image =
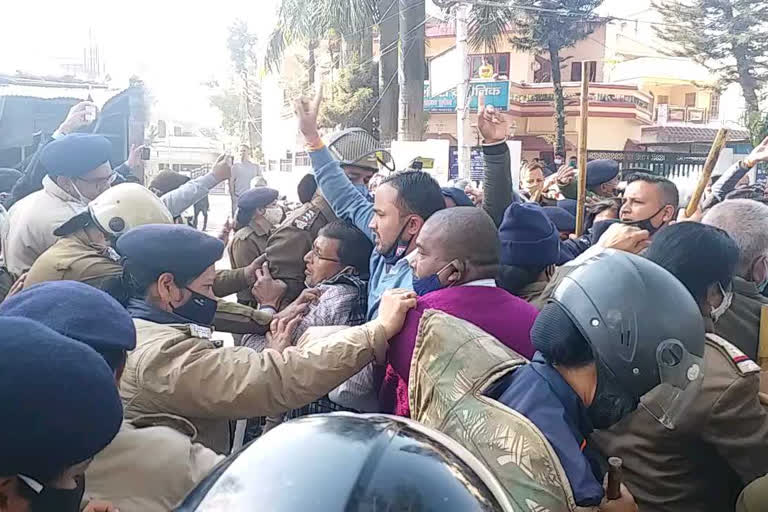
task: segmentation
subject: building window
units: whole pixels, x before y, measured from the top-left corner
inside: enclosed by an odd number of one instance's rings
[[[173,129],[173,135],[177,137],[183,136],[182,135],[182,128],[179,126],[174,126]]]
[[[277,160],[269,160],[268,163],[268,170],[271,171],[277,171],[278,169],[278,164]]]
[[[711,120],[719,120],[720,98],[720,93],[713,91],[710,97],[710,109],[709,116]]]
[[[482,54],[470,56],[470,77],[473,79],[496,80],[509,80],[509,53],[502,54]]]
[[[693,93],[686,93],[685,96],[685,106],[688,107],[695,107],[696,105],[696,94],[695,92]]]
[[[158,165],[158,169],[162,171],[163,170],[165,170],[167,166],[166,165],[165,163],[159,163]]]
[[[311,166],[311,162],[307,152],[300,152],[296,153],[295,164],[297,167],[307,167]]]
[[[293,164],[292,160],[286,159],[281,159],[280,162],[280,171],[283,172],[292,172]]]
[[[582,79],[582,62],[573,62],[571,65],[571,81],[580,82]],[[589,77],[589,82],[596,82],[597,61],[585,61],[588,67]]]
[[[159,120],[157,126],[158,130],[157,134],[158,138],[165,138],[167,135],[166,123],[162,120]]]
[[[662,105],[668,105],[669,103],[669,96],[667,95],[658,95],[657,98],[657,104]]]

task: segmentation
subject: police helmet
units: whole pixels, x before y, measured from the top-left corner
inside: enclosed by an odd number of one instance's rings
[[[594,355],[613,375],[622,387],[642,401],[642,405],[664,425],[670,428],[700,390],[704,368],[705,327],[699,307],[690,293],[669,271],[644,258],[620,251],[608,250],[589,260],[566,277],[553,295],[553,301],[559,304],[591,347]]]
[[[55,231],[56,236],[63,236],[71,233],[91,223],[95,223],[101,230],[110,235],[118,237],[128,230],[138,226],[149,224],[173,224],[173,218],[170,212],[162,201],[148,189],[138,184],[130,183],[123,183],[110,188],[89,203],[86,211],[74,217]]]
[[[222,463],[196,487],[176,511],[202,511],[225,510],[232,512],[257,510],[265,507],[274,512],[302,512],[313,510],[328,512],[383,511],[511,511],[512,507],[499,483],[477,458],[450,438],[411,420],[383,415],[356,415],[345,412],[304,417],[281,425]]]
[[[395,170],[393,158],[389,152],[380,148],[377,140],[370,134],[361,128],[350,128],[334,133],[330,138],[327,146],[332,155],[343,165],[352,165],[378,171],[380,165],[391,171]]]

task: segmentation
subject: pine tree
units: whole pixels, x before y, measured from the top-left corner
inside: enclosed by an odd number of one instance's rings
[[[722,84],[739,83],[742,89],[746,104],[748,119],[758,115],[760,110],[760,86],[768,77],[768,31],[765,24],[768,17],[768,2],[761,0],[660,0],[654,3],[666,23],[654,28],[661,39],[675,45],[674,55],[687,57],[705,66],[718,76]]]

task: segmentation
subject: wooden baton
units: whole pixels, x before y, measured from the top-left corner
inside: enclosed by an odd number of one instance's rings
[[[719,130],[711,147],[698,184],[690,200],[685,212],[687,217],[693,216],[697,210],[702,197],[714,169],[718,161],[721,152],[725,145],[727,139],[728,129],[723,127]]]
[[[610,457],[608,460],[609,467],[608,474],[608,478],[606,492],[606,496],[608,500],[618,500],[621,496],[621,485],[623,482],[623,475],[622,470],[623,460],[619,457]]]
[[[577,183],[578,187],[576,221],[576,236],[579,237],[584,233],[585,227],[586,185],[588,117],[589,107],[589,65],[586,61],[582,63],[582,82],[581,86],[580,123],[578,157],[578,170]]]

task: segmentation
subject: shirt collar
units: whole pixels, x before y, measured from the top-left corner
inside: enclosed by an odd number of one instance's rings
[[[476,280],[460,285],[461,286],[470,286],[485,287],[496,288],[497,286],[495,279],[482,279]]]
[[[49,194],[62,200],[66,202],[75,203],[79,205],[84,208],[87,205],[84,205],[76,198],[72,196],[57,184],[51,177],[46,175],[43,179],[42,184],[45,191]]]

